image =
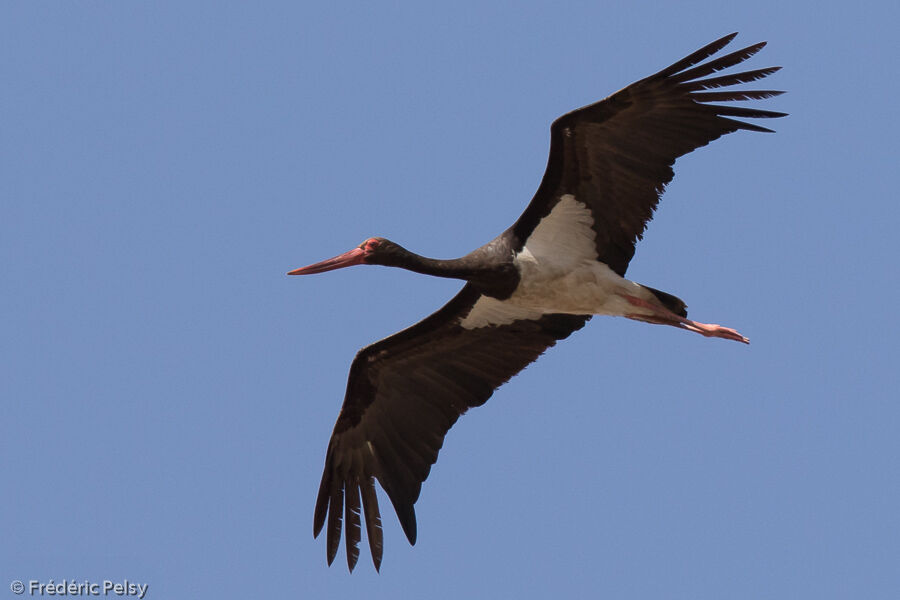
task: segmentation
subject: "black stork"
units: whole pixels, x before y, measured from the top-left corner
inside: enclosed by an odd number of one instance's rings
[[[758,80],[778,71],[777,66],[712,77],[707,76],[745,61],[765,46],[764,41],[698,65],[728,44],[737,34],[730,34],[599,102],[563,115],[552,124],[549,162],[536,194],[519,219],[498,237],[459,259],[439,260],[419,256],[384,238],[370,238],[352,250],[328,260],[289,272],[293,275],[313,274],[358,264],[393,266],[424,274],[466,280],[463,289],[442,308],[415,325],[360,350],[351,365],[345,399],[329,443],[315,509],[313,529],[316,538],[327,522],[327,564],[335,558],[345,520],[348,567],[352,571],[358,560],[362,513],[375,569],[381,569],[383,536],[374,480],[378,480],[391,501],[409,542],[414,545],[417,533],[414,505],[449,429],[464,412],[487,401],[494,391],[556,343],[582,327],[594,314],[614,315],[651,323],[670,325],[709,336],[748,343],[735,329],[688,320],[685,303],[677,297],[624,279],[627,266],[666,185],[672,180],[675,159],[737,129],[771,133],[770,129],[734,119],[782,117],[785,113],[710,103],[767,99],[783,92],[770,90],[708,91]]]

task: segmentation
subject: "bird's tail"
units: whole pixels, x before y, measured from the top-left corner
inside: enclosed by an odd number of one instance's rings
[[[666,308],[677,315],[683,317],[687,317],[687,307],[685,302],[679,298],[675,296],[647,286],[642,286],[653,294],[663,305]]]

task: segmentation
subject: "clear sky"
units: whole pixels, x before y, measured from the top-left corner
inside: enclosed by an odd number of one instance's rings
[[[611,598],[622,599],[897,598],[900,593],[900,379],[898,375],[898,61],[897,2],[753,1],[483,3],[4,2],[0,24],[0,424],[0,574],[4,599],[13,580],[123,580],[150,585],[146,598]],[[734,326],[753,341],[744,345],[620,319],[597,318],[461,419],[451,431],[418,503],[419,543],[410,548],[384,495],[385,559],[378,576],[364,547],[356,573],[348,575],[343,554],[327,569],[324,542],[311,537],[312,512],[328,438],[342,401],[348,367],[357,349],[429,314],[455,293],[460,284],[390,269],[358,268],[307,278],[288,278],[284,272],[344,251],[377,234],[434,258],[461,256],[508,227],[531,198],[545,166],[550,121],[567,111],[595,101],[733,30],[742,32],[732,47],[770,41],[748,67],[785,66],[761,86],[790,91],[759,106],[792,114],[773,123],[778,134],[735,133],[678,161],[674,180],[629,270],[630,278],[685,298],[694,319]]]

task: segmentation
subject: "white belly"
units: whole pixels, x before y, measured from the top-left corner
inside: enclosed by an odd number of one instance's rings
[[[629,315],[653,312],[633,305],[623,296],[628,295],[659,304],[654,295],[645,288],[618,275],[598,259],[595,247],[595,234],[592,228],[593,218],[588,208],[568,193],[562,196],[550,213],[539,222],[522,249],[514,258],[521,277],[519,285],[511,297],[502,301],[487,297],[480,298],[469,313],[459,322],[463,327],[470,328],[509,324],[517,320],[540,318],[544,314],[559,313],[585,315]]]
[[[635,314],[637,308],[627,301],[624,294],[650,301],[656,299],[645,288],[618,275],[606,265],[595,260],[587,261],[570,270],[558,271],[528,260],[518,260],[521,276],[520,283],[516,291],[507,301],[515,306],[540,310],[544,313],[614,315]]]
[[[465,318],[461,320],[461,325],[468,329],[509,324],[517,320],[535,320],[546,314],[556,313],[586,315],[606,315],[619,316],[653,312],[630,304],[624,295],[640,298],[655,304],[657,300],[647,289],[618,275],[604,264],[596,261],[587,261],[571,270],[549,269],[529,260],[516,257],[521,276],[519,285],[511,297],[503,301],[485,296],[479,299]]]

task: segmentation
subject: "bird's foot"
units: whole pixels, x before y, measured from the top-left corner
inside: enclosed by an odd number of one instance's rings
[[[715,337],[732,340],[748,344],[750,340],[734,329],[714,324],[708,324],[692,321],[684,318],[679,324],[681,328],[699,333],[707,337]]]

